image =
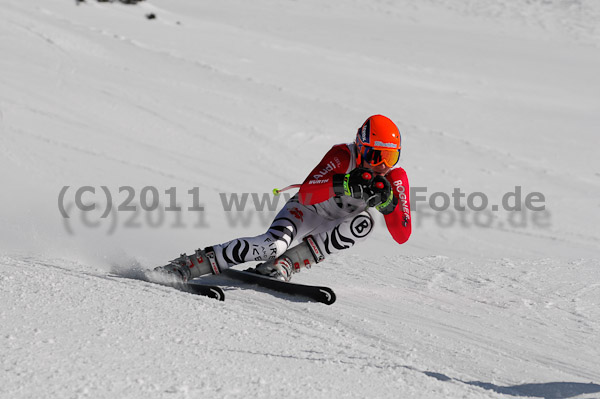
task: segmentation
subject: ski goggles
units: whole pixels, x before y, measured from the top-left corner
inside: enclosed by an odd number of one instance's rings
[[[393,167],[399,161],[400,155],[400,149],[377,149],[370,147],[363,147],[361,154],[362,159],[371,166],[375,167],[381,164],[384,164],[389,167]]]

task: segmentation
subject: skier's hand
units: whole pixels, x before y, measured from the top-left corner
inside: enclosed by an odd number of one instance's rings
[[[333,189],[335,194],[342,196],[344,195],[359,199],[364,199],[366,202],[373,194],[371,190],[371,185],[374,179],[374,174],[371,170],[364,168],[357,168],[346,174],[337,174],[333,176]]]
[[[376,176],[371,183],[370,190],[372,194],[368,201],[368,205],[376,208],[380,212],[385,215],[393,212],[398,203],[398,198],[395,197],[390,183],[384,176]]]

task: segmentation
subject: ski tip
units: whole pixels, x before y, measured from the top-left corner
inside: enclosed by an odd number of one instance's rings
[[[336,300],[337,299],[334,291],[331,289],[327,287],[322,287],[318,289],[323,295],[323,299],[321,302],[328,305],[332,305]]]
[[[225,295],[222,289],[218,287],[211,287],[210,290],[211,294],[209,295],[208,296],[219,301],[224,301],[225,299]]]
[[[216,286],[210,286],[192,283],[188,283],[186,286],[190,293],[201,295],[220,301],[225,301],[225,295],[223,291],[220,287]]]

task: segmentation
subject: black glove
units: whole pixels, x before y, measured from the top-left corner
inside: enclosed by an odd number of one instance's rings
[[[395,197],[390,183],[384,176],[376,176],[371,183],[370,190],[372,194],[368,201],[368,205],[375,208],[384,215],[386,215],[394,211],[398,203],[398,198]]]
[[[337,174],[332,177],[333,185],[334,194],[341,196],[350,196],[354,198],[368,200],[373,194],[371,190],[371,184],[374,178],[374,174],[371,170],[364,168],[357,168],[346,174]]]

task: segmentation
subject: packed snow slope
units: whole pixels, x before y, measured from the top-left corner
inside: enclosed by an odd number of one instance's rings
[[[600,398],[600,162],[597,155],[600,115],[600,4],[594,0],[344,1],[240,1],[147,0],[137,5],[50,0],[4,0],[0,9],[0,353],[0,397],[183,398],[213,397]],[[339,300],[330,307],[216,278],[227,287],[224,303],[121,277],[134,264],[150,269],[192,249],[263,232],[284,201],[268,195],[273,188],[300,182],[333,144],[350,141],[365,118],[378,112],[395,120],[403,134],[402,163],[413,187],[413,236],[404,246],[396,245],[381,223],[368,242],[293,277],[298,282],[332,286]],[[529,195],[537,209],[523,207]]]

